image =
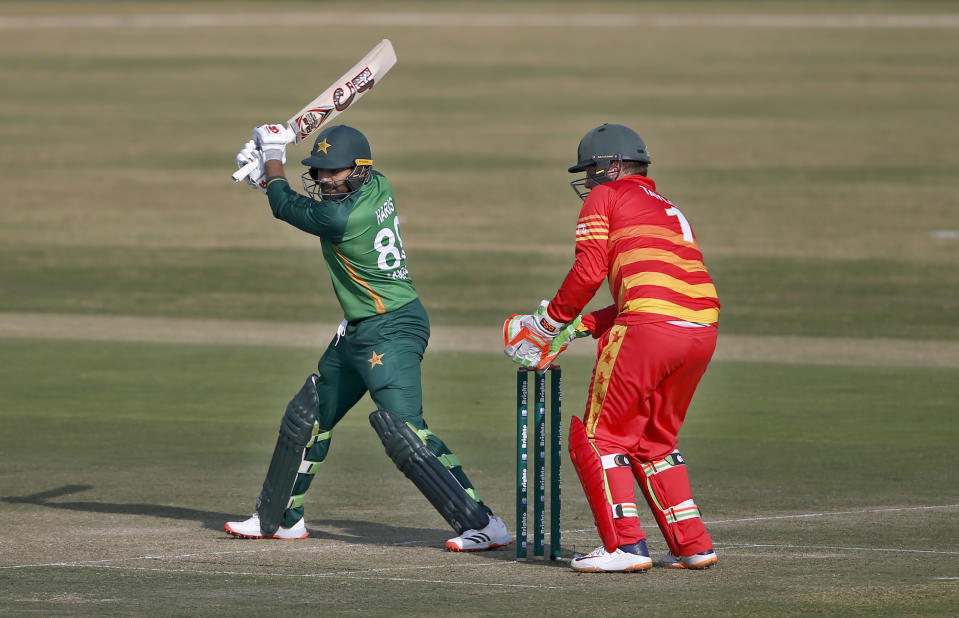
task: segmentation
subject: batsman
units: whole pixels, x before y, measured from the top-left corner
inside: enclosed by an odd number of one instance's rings
[[[716,348],[719,301],[696,239],[686,218],[676,205],[661,194],[647,172],[651,161],[644,142],[634,130],[620,124],[604,124],[586,133],[578,146],[576,162],[568,171],[586,176],[570,183],[583,202],[575,232],[575,262],[552,301],[543,301],[534,314],[513,316],[504,324],[506,354],[521,365],[544,370],[572,339],[590,334],[599,340],[585,417],[570,419],[569,453],[585,492],[603,545],[587,555],[575,556],[570,565],[575,571],[598,572],[645,571],[652,567],[635,497],[635,479],[670,550],[656,565],[680,569],[704,569],[718,561],[691,490],[685,461],[677,447],[677,437],[695,390]],[[606,278],[615,304],[581,316],[581,312]]]
[[[318,368],[289,402],[280,422],[279,435],[252,518],[225,523],[225,530],[234,536],[257,539],[301,539],[309,536],[304,520],[304,496],[327,456],[335,426],[367,391],[378,409],[370,415],[370,423],[382,442],[387,454],[458,534],[445,544],[449,551],[485,550],[509,544],[513,540],[505,525],[480,498],[454,454],[427,426],[422,411],[421,363],[430,335],[429,320],[408,272],[395,198],[386,177],[374,169],[370,143],[359,130],[343,124],[322,129],[303,165],[302,183],[308,197],[293,190],[285,175],[286,146],[294,141],[294,133],[284,124],[260,125],[236,158],[237,168],[258,162],[246,183],[266,194],[275,217],[319,238],[323,258],[345,317],[319,361]]]

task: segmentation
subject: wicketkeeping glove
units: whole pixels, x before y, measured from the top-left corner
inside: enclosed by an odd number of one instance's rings
[[[511,316],[504,322],[504,353],[521,366],[544,372],[552,363],[568,346],[570,341],[576,338],[586,336],[590,333],[581,327],[581,315],[566,324],[551,319],[546,312],[549,302],[544,300],[534,314],[525,315],[519,314]]]
[[[266,194],[266,189],[265,174],[263,154],[256,146],[254,140],[248,141],[237,155],[235,161],[238,169],[242,168],[251,161],[257,160],[260,164],[245,178],[245,182],[252,187]]]
[[[266,124],[255,128],[253,132],[253,139],[256,144],[263,152],[265,161],[272,160],[279,160],[285,164],[286,160],[285,149],[287,145],[295,141],[295,134],[284,124]]]

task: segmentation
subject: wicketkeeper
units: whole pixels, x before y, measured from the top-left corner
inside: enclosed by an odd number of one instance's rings
[[[285,148],[295,138],[285,124],[260,125],[235,160],[238,168],[254,160],[261,164],[246,181],[266,194],[275,217],[320,238],[323,257],[345,318],[318,363],[318,372],[310,376],[288,405],[280,423],[279,437],[252,518],[225,523],[226,532],[244,538],[302,539],[309,535],[304,522],[304,497],[313,478],[327,456],[334,427],[367,391],[378,408],[369,419],[391,459],[409,478],[459,535],[445,542],[448,551],[486,550],[513,542],[502,520],[485,505],[462,470],[459,460],[429,428],[423,418],[420,364],[430,336],[429,319],[409,277],[392,188],[384,175],[374,170],[370,146],[362,132],[344,125],[330,127],[320,132],[309,156],[301,162],[308,168],[301,178],[309,198],[292,190],[284,174]]]
[[[576,227],[575,262],[552,301],[544,301],[534,314],[512,316],[504,326],[506,354],[524,366],[545,369],[572,339],[590,334],[599,341],[585,417],[571,419],[569,451],[588,500],[603,545],[587,555],[575,556],[570,566],[578,572],[643,571],[652,567],[635,497],[635,478],[670,549],[657,566],[703,570],[718,561],[691,492],[685,461],[677,448],[677,436],[695,390],[715,349],[720,303],[690,225],[677,206],[658,192],[647,171],[651,161],[642,138],[626,126],[606,123],[588,132],[579,144],[576,163],[568,172],[587,174],[570,185],[584,201]],[[580,313],[607,277],[616,304],[580,317]]]

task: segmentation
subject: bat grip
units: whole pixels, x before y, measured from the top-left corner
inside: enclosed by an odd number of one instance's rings
[[[247,178],[252,171],[256,169],[259,164],[259,160],[253,160],[248,163],[242,167],[232,174],[232,178],[235,183],[243,180]]]

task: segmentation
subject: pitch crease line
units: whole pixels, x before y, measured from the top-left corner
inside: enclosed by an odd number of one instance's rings
[[[268,548],[263,549],[196,553],[173,555],[152,555],[132,557],[122,557],[106,559],[48,563],[17,565],[10,565],[0,566],[0,569],[12,569],[46,567],[55,566],[93,566],[100,564],[115,562],[145,560],[166,560],[182,558],[199,557],[253,553],[261,553],[274,551]]]
[[[215,570],[209,571],[193,569],[174,569],[154,567],[136,567],[94,564],[96,565],[74,565],[78,568],[89,568],[170,573],[263,577],[333,579],[337,578],[376,581],[391,581],[413,583],[446,584],[455,585],[467,585],[487,587],[535,589],[551,589],[556,590],[564,588],[558,586],[515,584],[450,580],[417,579],[413,578],[387,577],[366,577],[354,575],[344,575],[336,573],[317,573],[295,574],[243,571],[223,571]],[[514,560],[503,564],[515,563]]]
[[[870,551],[896,553],[913,553],[947,555],[959,555],[959,551],[920,550],[918,549],[896,548],[880,548],[858,547],[830,546],[821,545],[759,544],[731,544],[717,543],[715,545],[724,549],[745,548],[798,549],[832,550],[855,551]]]
[[[496,566],[504,563],[498,562],[488,563],[464,564],[458,565],[454,564],[442,565],[410,566],[362,569],[335,572],[328,574],[332,576],[380,572],[389,571],[398,571],[421,570],[444,568],[472,568],[479,567]],[[516,563],[516,561],[510,561],[506,563]]]
[[[937,505],[910,507],[896,507],[847,511],[797,514],[791,515],[769,516],[709,521],[703,521],[707,525],[727,523],[737,523],[753,521],[760,521],[825,517],[840,515],[859,515],[869,513],[896,512],[901,511],[924,510],[954,508],[959,507],[959,504],[952,504],[948,505]]]
[[[118,562],[148,560],[173,560],[185,558],[206,558],[215,556],[272,552],[276,550],[268,548],[253,550],[229,551],[167,555],[153,555],[104,559],[17,565],[10,565],[0,566],[0,569],[14,569],[48,567],[70,567],[93,566]],[[382,569],[367,569],[344,571],[344,574],[397,570],[420,569],[449,568],[468,568],[484,566],[494,566],[503,563],[495,562],[493,563],[430,565],[422,566],[381,568]],[[281,550],[280,553],[295,553],[307,551],[313,553],[319,549],[336,549],[334,545],[318,547],[300,548],[290,550]],[[515,563],[515,561],[510,561],[506,563]]]
[[[208,552],[168,555],[151,555],[128,557],[121,557],[105,559],[13,565],[0,565],[0,569],[12,569],[60,566],[80,566],[127,561],[150,560],[168,560],[197,557],[201,558],[215,556],[274,552],[283,553],[294,553],[307,552],[314,553],[320,550],[340,549],[336,544],[324,545],[318,545],[310,544],[302,547],[290,548],[280,548],[278,543],[273,547],[245,550]],[[427,542],[410,540],[410,541],[386,544],[387,547],[402,546],[417,546],[430,547],[435,545]],[[375,543],[367,544],[353,544],[364,547],[380,547],[384,545]]]
[[[702,522],[708,525],[730,523],[742,523],[756,521],[811,518],[845,515],[858,515],[872,513],[907,511],[958,508],[959,504],[950,504],[946,505],[933,505],[909,507],[896,507],[847,511],[796,514],[792,515],[768,516],[721,520],[706,521]],[[563,530],[562,534],[572,534],[594,532],[594,528],[582,529]]]

